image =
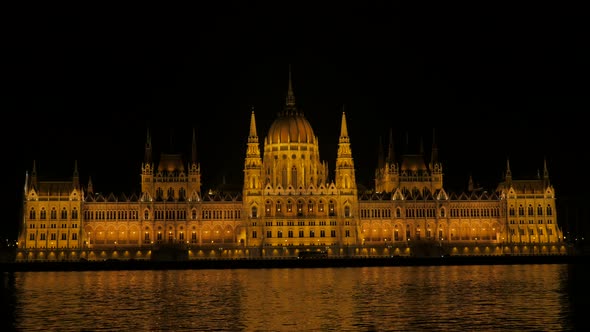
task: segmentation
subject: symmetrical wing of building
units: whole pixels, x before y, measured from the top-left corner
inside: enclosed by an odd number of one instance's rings
[[[251,114],[244,166],[243,189],[235,191],[211,190],[203,192],[201,185],[201,168],[197,159],[195,134],[193,129],[192,148],[188,161],[182,155],[161,153],[158,160],[154,160],[149,130],[146,141],[144,160],[141,167],[141,192],[127,196],[95,193],[91,180],[83,187],[75,162],[72,178],[65,181],[45,181],[37,174],[35,164],[26,178],[17,260],[150,259],[163,248],[170,247],[181,253],[183,259],[215,258],[296,257],[300,251],[324,251],[331,257],[366,256],[550,254],[564,254],[566,250],[556,214],[556,198],[546,165],[535,180],[513,180],[509,163],[506,164],[505,177],[493,193],[471,187],[466,192],[456,193],[446,192],[443,183],[443,171],[435,141],[428,159],[422,146],[415,152],[396,155],[391,134],[388,149],[379,155],[373,190],[358,191],[354,163],[345,112],[341,114],[339,140],[333,180],[329,175],[327,162],[320,159],[318,139],[304,115],[297,109],[290,79],[284,108],[271,125],[263,142],[259,141],[254,110]]]

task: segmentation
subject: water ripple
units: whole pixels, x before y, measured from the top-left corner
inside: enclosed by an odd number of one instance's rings
[[[572,268],[566,265],[521,265],[491,266],[478,266],[324,268],[304,269],[104,271],[72,272],[17,272],[4,275],[5,294],[12,319],[11,327],[24,331],[204,331],[465,331],[574,331],[581,318],[579,300],[572,299],[572,280],[586,280],[580,277],[572,278]]]

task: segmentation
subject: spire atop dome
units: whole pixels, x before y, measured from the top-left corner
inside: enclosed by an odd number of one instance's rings
[[[289,65],[289,74],[288,89],[286,101],[286,105],[288,108],[295,107],[295,99],[292,86],[291,69],[291,65]]]

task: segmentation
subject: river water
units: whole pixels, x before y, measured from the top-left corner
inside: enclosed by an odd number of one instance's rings
[[[590,279],[590,273],[580,264],[542,264],[536,265],[411,266],[403,267],[303,268],[211,270],[151,270],[64,272],[3,272],[2,331],[320,331],[575,331],[587,329],[589,297],[585,285]]]

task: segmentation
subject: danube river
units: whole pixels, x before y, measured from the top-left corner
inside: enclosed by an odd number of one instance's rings
[[[574,331],[588,329],[588,297],[586,284],[590,279],[590,274],[582,264],[528,264],[522,265],[421,266],[330,268],[295,268],[243,269],[83,271],[71,272],[3,272],[1,331],[211,331],[532,331]]]

